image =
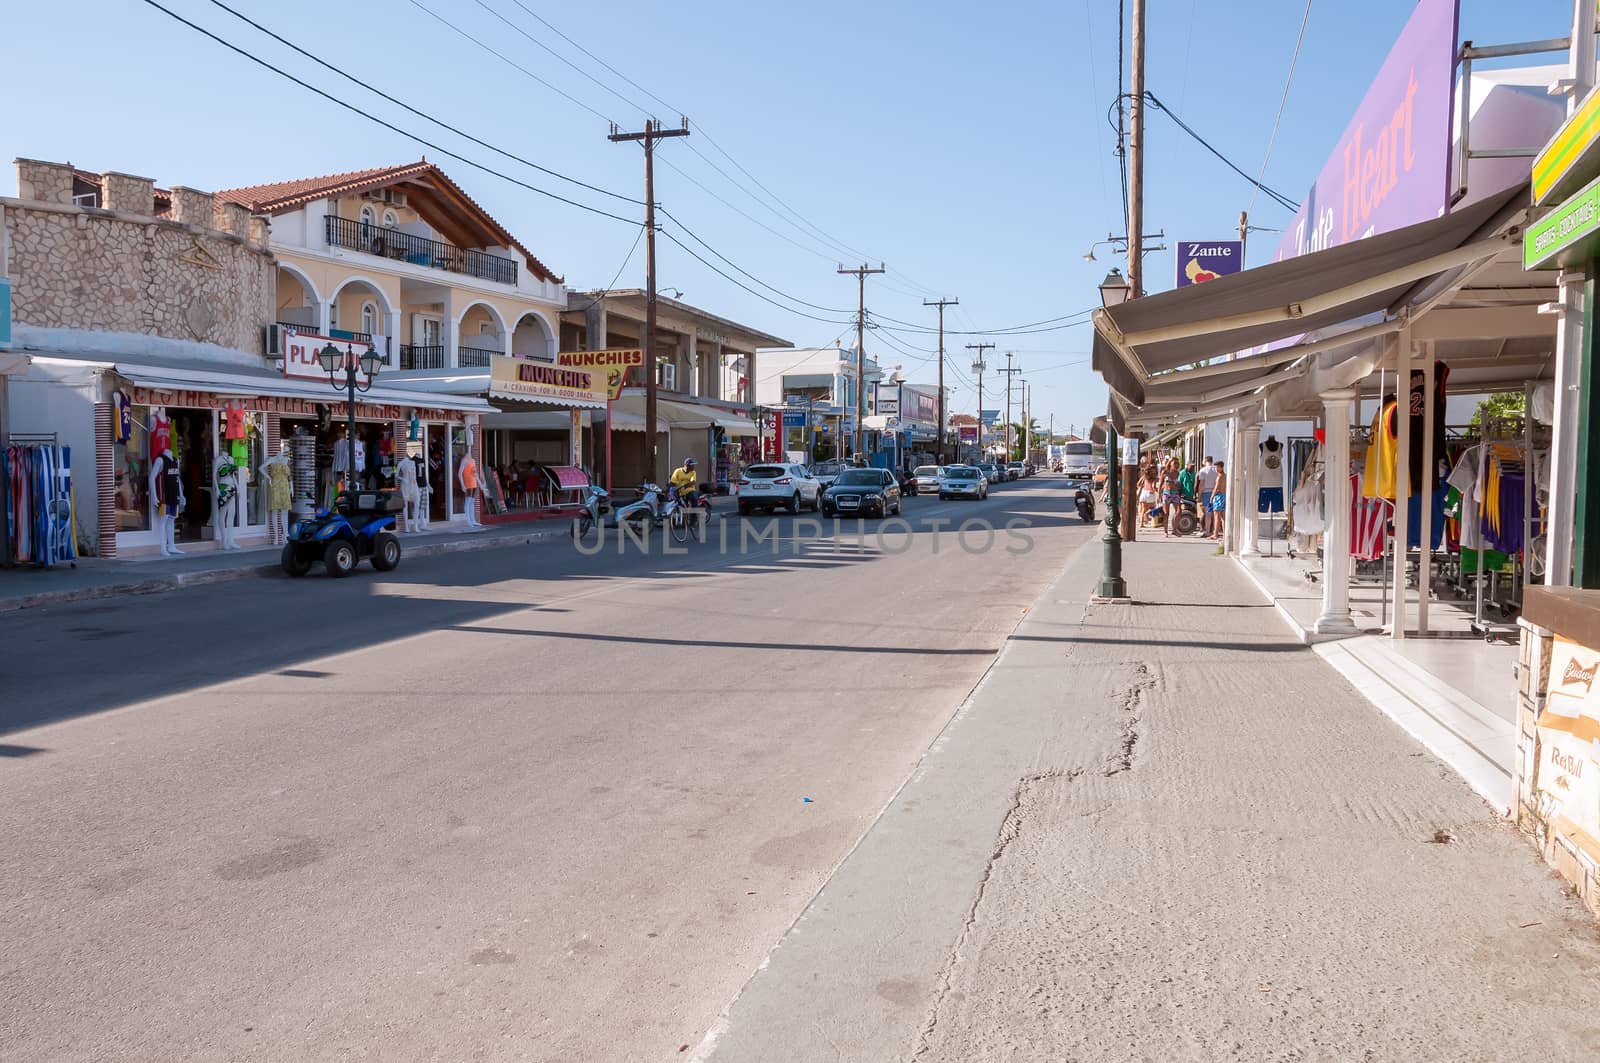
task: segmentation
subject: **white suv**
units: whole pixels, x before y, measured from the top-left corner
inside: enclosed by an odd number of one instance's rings
[[[738,508],[741,515],[747,515],[757,508],[770,512],[780,507],[788,508],[792,513],[798,513],[804,504],[814,512],[820,510],[823,487],[802,464],[760,463],[747,467],[738,484]]]

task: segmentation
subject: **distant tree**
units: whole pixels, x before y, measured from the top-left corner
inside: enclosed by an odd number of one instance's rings
[[[1481,426],[1485,417],[1492,419],[1512,417],[1521,417],[1525,415],[1525,394],[1521,392],[1509,392],[1489,395],[1479,402],[1469,422],[1475,426]]]

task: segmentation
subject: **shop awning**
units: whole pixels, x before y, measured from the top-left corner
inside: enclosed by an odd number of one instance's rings
[[[617,403],[613,403],[608,414],[610,430],[645,433],[645,419],[643,413],[619,408]],[[657,425],[657,434],[664,433],[668,430],[669,423],[658,416]]]
[[[658,432],[670,428],[680,430],[707,429],[714,425],[723,429],[729,435],[755,436],[758,428],[746,417],[690,402],[675,401],[657,397],[657,422]],[[614,430],[644,431],[644,395],[630,394],[613,401],[609,407]]]
[[[336,391],[326,382],[271,374],[227,373],[208,370],[192,370],[114,362],[105,365],[134,386],[162,390],[200,390],[227,395],[300,398],[326,403],[342,401],[345,393]],[[419,392],[397,387],[385,387],[380,384],[365,392],[358,392],[357,403],[429,407],[444,410],[491,413],[497,411],[486,400],[467,396]]]
[[[557,490],[581,490],[589,485],[588,477],[581,468],[569,466],[554,466],[546,469]]]
[[[1437,219],[1217,279],[1094,311],[1093,364],[1127,412],[1166,400],[1193,404],[1198,395],[1210,395],[1211,403],[1237,407],[1257,400],[1250,393],[1312,350],[1269,347],[1300,337],[1312,337],[1321,349],[1356,342],[1356,337],[1328,336],[1331,329],[1381,325],[1416,286],[1450,271],[1489,259],[1515,245],[1500,217],[1528,200],[1524,183]],[[1226,355],[1256,351],[1233,363],[1202,365]],[[1205,386],[1197,393],[1192,386],[1204,378]]]

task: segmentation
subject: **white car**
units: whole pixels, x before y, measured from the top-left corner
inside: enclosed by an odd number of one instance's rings
[[[928,494],[935,495],[940,492],[941,467],[937,465],[923,465],[915,468],[912,475],[914,483],[914,493],[918,495]]]
[[[747,515],[757,508],[770,512],[782,506],[797,514],[803,505],[815,512],[821,509],[823,486],[804,466],[797,464],[763,463],[748,466],[738,483],[738,508],[741,515]]]
[[[940,482],[939,499],[944,500],[963,497],[981,500],[988,498],[988,482],[981,468],[974,466],[951,465],[944,468]]]

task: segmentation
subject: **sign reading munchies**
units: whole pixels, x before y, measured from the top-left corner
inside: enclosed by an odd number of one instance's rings
[[[557,354],[557,363],[562,366],[604,371],[609,390],[609,397],[614,400],[620,397],[627,369],[644,364],[644,353],[642,349],[609,349],[611,350],[562,352]]]
[[[491,358],[490,395],[495,396],[570,405],[597,407],[605,405],[608,395],[605,376],[597,371],[572,368],[503,355],[496,355]]]

